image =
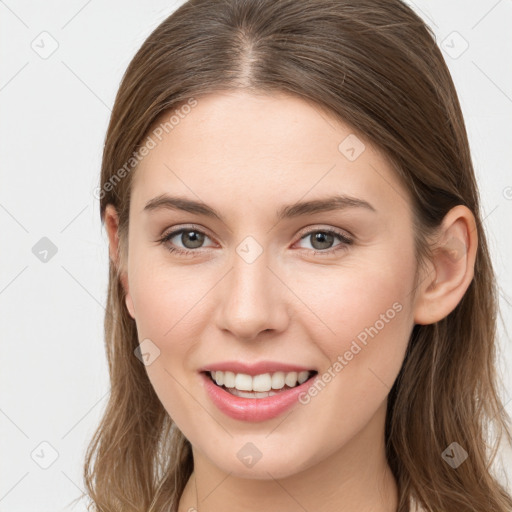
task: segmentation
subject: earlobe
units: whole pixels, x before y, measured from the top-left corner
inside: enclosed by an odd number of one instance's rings
[[[130,315],[134,320],[135,318],[135,313],[132,299],[130,294],[128,290],[127,292],[127,287],[125,287],[126,292],[125,295],[125,303],[128,311]]]
[[[432,246],[433,259],[431,263],[431,270],[427,273],[419,287],[415,307],[415,323],[425,325],[434,323],[446,317],[453,311],[464,295],[473,278],[478,240],[475,219],[471,211],[463,205],[458,205],[450,210],[443,220],[437,235],[437,242]]]

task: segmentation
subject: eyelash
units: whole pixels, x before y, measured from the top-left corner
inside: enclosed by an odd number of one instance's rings
[[[327,250],[322,250],[298,249],[317,255],[331,255],[341,250],[347,250],[347,246],[352,244],[353,240],[349,238],[344,234],[338,231],[331,229],[315,229],[304,234],[299,239],[299,241],[316,233],[322,233],[332,235],[338,238],[341,242],[341,243]],[[207,236],[207,234],[193,226],[190,226],[170,232],[159,239],[159,243],[164,244],[165,248],[171,253],[175,253],[184,256],[196,256],[200,248],[192,250],[190,249],[183,249],[166,245],[170,240],[176,236],[184,232],[190,231]]]

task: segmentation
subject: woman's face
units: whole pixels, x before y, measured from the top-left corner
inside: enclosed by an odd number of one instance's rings
[[[166,410],[199,454],[227,473],[254,478],[284,477],[305,469],[339,452],[350,454],[350,446],[359,440],[370,453],[382,439],[387,396],[400,369],[414,321],[415,307],[413,293],[416,267],[411,209],[408,196],[382,155],[349,128],[303,100],[287,95],[257,96],[242,92],[222,92],[200,98],[188,114],[153,138],[157,144],[141,162],[134,175],[130,208],[127,268],[127,306],[136,323],[150,381]],[[222,372],[213,374],[232,391],[213,383],[207,370]],[[181,207],[164,196],[182,200]],[[190,205],[201,202],[202,209]],[[294,385],[313,375],[298,387]]]

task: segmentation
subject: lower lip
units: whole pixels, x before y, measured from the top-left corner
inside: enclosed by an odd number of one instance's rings
[[[300,395],[306,392],[316,379],[316,375],[302,384],[291,389],[279,392],[275,395],[265,398],[244,398],[233,395],[221,387],[216,385],[207,374],[201,373],[204,385],[210,398],[217,407],[224,413],[232,418],[243,421],[254,422],[259,422],[268,420],[276,417],[283,413],[297,403]]]

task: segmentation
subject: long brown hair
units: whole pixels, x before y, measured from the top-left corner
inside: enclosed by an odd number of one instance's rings
[[[414,213],[418,262],[429,256],[427,237],[453,206],[466,205],[476,218],[479,241],[473,279],[462,300],[448,316],[435,324],[414,326],[403,365],[389,395],[385,429],[387,457],[399,488],[399,512],[409,511],[412,499],[429,512],[512,511],[512,498],[494,475],[491,468],[503,433],[511,444],[510,421],[499,399],[496,355],[497,287],[481,218],[479,199],[464,121],[454,85],[433,33],[413,10],[399,0],[192,0],[184,4],[154,30],[132,60],[124,76],[116,98],[105,142],[99,192],[101,220],[109,203],[118,211],[121,263],[126,252],[131,181],[151,129],[163,115],[179,117],[186,114],[203,95],[226,89],[243,89],[261,94],[283,92],[301,97],[330,112],[372,142],[392,162],[398,176],[410,193]],[[87,449],[84,471],[86,487],[94,511],[150,512],[177,511],[180,496],[193,469],[191,446],[164,409],[150,383],[144,366],[134,354],[139,343],[135,322],[127,313],[119,266],[110,261],[105,339],[111,384],[110,397],[102,419]],[[441,454],[455,441],[468,453],[468,457],[456,470],[446,463]]]

